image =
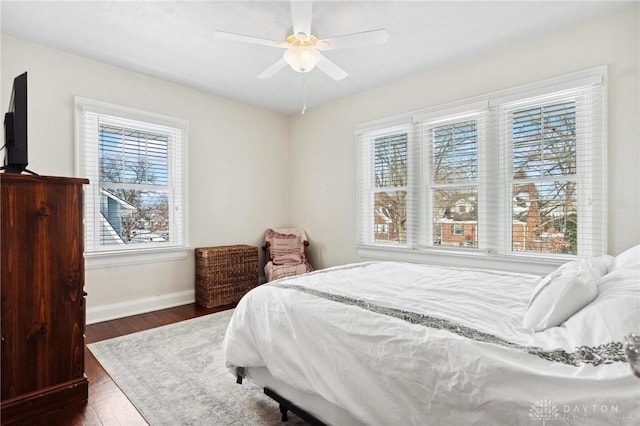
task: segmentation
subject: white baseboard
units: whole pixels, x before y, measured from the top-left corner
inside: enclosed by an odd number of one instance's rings
[[[99,306],[87,309],[86,316],[86,323],[91,324],[125,317],[154,311],[187,304],[195,302],[195,290],[188,290],[162,295],[138,299],[107,305]]]

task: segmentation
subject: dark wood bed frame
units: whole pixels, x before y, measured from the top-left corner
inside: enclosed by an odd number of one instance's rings
[[[316,418],[316,417],[280,395],[276,392],[269,388],[265,387],[264,389],[264,393],[275,401],[279,403],[279,408],[282,416],[280,421],[285,422],[288,420],[288,411],[295,413],[299,417],[308,423],[313,426],[328,426],[328,425]]]

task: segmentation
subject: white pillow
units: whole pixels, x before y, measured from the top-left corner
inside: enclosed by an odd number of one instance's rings
[[[523,326],[534,331],[542,331],[548,328],[558,326],[568,319],[574,314],[589,303],[594,300],[597,294],[596,280],[590,279],[584,280],[575,276],[563,276],[561,275],[550,280],[533,298],[530,305],[525,314],[523,321]]]
[[[640,264],[619,269],[608,273],[597,282],[598,294],[595,300],[590,303],[561,325],[566,329],[567,336],[571,336],[575,341],[585,345],[596,346],[604,342],[617,341],[623,341],[623,335],[633,332],[638,332],[640,323]]]
[[[530,298],[528,305],[530,307],[537,296],[542,291],[554,280],[559,278],[576,277],[586,281],[595,281],[607,273],[609,265],[612,263],[614,257],[607,255],[585,259],[580,259],[568,262],[562,265],[552,272],[540,280],[534,289]]]
[[[524,326],[535,331],[541,331],[547,328],[557,326],[561,324],[586,305],[595,299],[598,293],[597,281],[606,274],[613,259],[611,256],[606,255],[587,259],[580,259],[568,262],[558,268],[540,280],[533,290],[523,322]]]
[[[611,271],[630,266],[640,264],[640,245],[637,245],[627,250],[615,257],[612,264],[609,269]]]

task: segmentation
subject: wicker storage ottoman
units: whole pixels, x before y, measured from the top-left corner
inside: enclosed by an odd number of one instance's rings
[[[198,305],[208,308],[237,303],[245,293],[258,285],[258,247],[246,245],[234,245],[230,246],[206,247],[195,249],[196,275],[196,301]]]

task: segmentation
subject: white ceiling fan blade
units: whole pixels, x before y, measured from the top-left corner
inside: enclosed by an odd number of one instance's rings
[[[243,35],[217,30],[214,34],[216,38],[240,42],[253,44],[262,45],[273,47],[287,47],[283,42],[275,41],[251,36]]]
[[[311,34],[312,4],[310,1],[303,1],[291,0],[291,9],[293,33],[296,36],[302,41]]]
[[[316,47],[320,50],[329,50],[347,48],[363,46],[368,45],[385,43],[388,40],[389,36],[386,30],[382,29],[373,30],[356,33],[333,37],[331,38],[320,40],[316,43]]]
[[[343,79],[347,77],[348,73],[333,62],[326,58],[325,56],[321,55],[320,60],[316,65],[320,70],[324,72],[335,80],[338,81]]]
[[[287,62],[282,58],[269,67],[260,74],[258,76],[259,79],[266,79],[271,77],[281,70],[287,66]]]

